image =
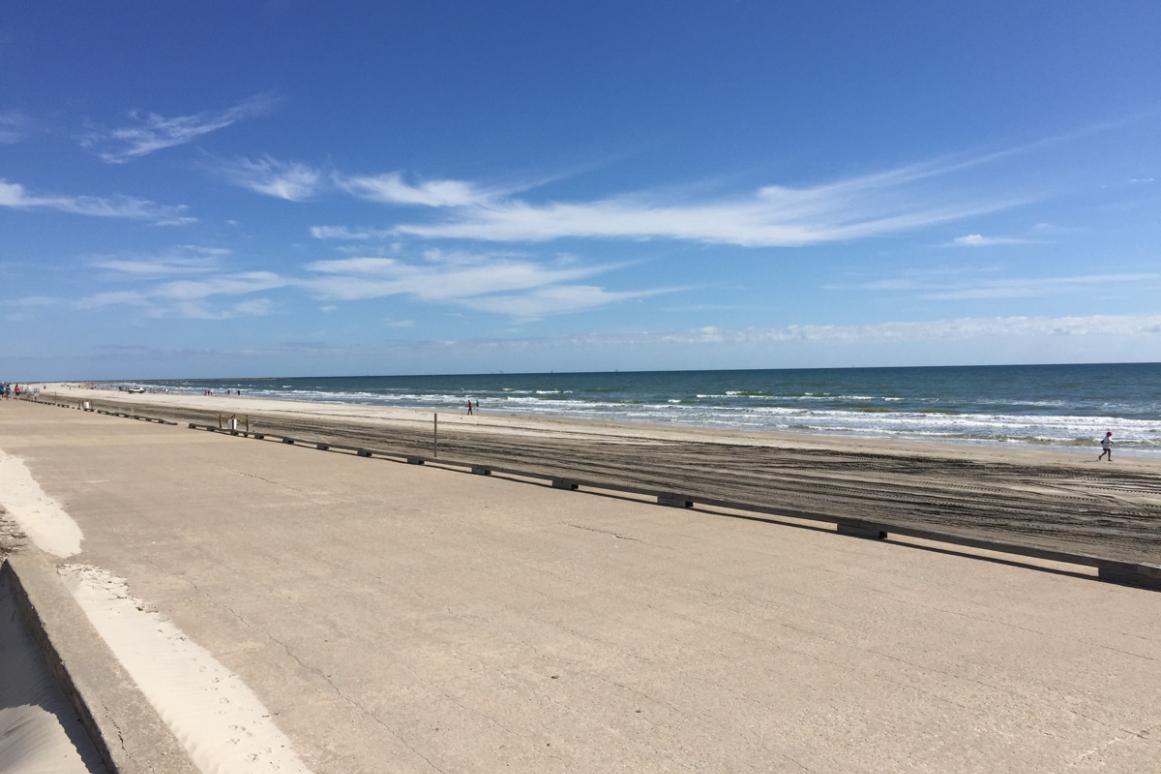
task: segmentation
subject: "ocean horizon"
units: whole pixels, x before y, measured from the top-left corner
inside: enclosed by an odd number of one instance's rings
[[[481,412],[681,425],[723,429],[802,432],[874,437],[898,437],[1057,446],[1091,446],[1110,429],[1118,448],[1161,453],[1161,363],[715,370],[509,373],[397,376],[275,377],[120,381],[149,389],[191,393],[235,391],[254,397],[465,412],[468,399],[479,402]]]

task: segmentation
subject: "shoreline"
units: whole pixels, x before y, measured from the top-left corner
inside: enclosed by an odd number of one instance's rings
[[[838,450],[871,454],[932,456],[990,462],[1013,462],[1039,464],[1084,464],[1095,460],[1100,448],[1095,438],[1092,447],[945,437],[936,438],[778,430],[704,427],[700,425],[566,416],[535,416],[485,408],[481,414],[468,415],[461,410],[450,412],[414,407],[398,407],[339,402],[228,395],[200,395],[172,392],[129,393],[106,389],[87,388],[75,383],[50,382],[28,385],[40,388],[44,393],[77,400],[102,400],[212,412],[242,414],[255,413],[293,417],[313,417],[341,422],[368,422],[384,425],[430,426],[433,414],[438,414],[441,428],[454,427],[457,431],[523,435],[593,436],[642,442],[655,441],[707,443],[792,449]],[[1161,454],[1134,448],[1113,448],[1118,460],[1161,473]]]

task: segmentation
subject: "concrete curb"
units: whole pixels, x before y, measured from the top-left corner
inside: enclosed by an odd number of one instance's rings
[[[40,644],[44,658],[63,691],[77,710],[96,748],[110,769],[121,774],[195,774],[198,770],[191,762],[173,734],[108,648],[59,578],[55,565],[47,556],[30,550],[8,556],[0,570],[11,582],[17,605],[30,631]]]

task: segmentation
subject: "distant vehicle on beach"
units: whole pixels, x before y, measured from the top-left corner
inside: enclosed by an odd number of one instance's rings
[[[127,392],[133,394],[142,394],[146,392],[145,387],[137,386],[121,385],[118,387],[119,391]]]

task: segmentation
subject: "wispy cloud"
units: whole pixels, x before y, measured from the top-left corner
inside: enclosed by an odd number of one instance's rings
[[[196,276],[90,295],[78,303],[83,309],[122,305],[137,307],[154,316],[214,317],[224,310],[207,302],[218,297],[246,296],[284,288],[298,290],[324,302],[332,312],[335,302],[368,300],[399,296],[437,304],[453,304],[486,312],[526,318],[579,311],[676,290],[658,289],[612,291],[589,284],[573,284],[619,267],[615,264],[581,265],[574,260],[543,263],[504,256],[429,251],[418,260],[377,257],[357,257],[316,261],[305,265],[306,274],[290,276],[268,271],[217,273],[208,268],[216,256],[206,256],[205,262],[185,256],[148,260],[107,259],[99,262],[100,266],[137,280],[187,273]],[[235,305],[223,308],[230,314],[237,314],[242,308]]]
[[[323,240],[362,241],[374,239],[385,239],[395,235],[394,229],[384,229],[338,226],[323,226],[310,226],[310,233],[313,238]]]
[[[1028,244],[1034,241],[1026,238],[1009,236],[986,236],[977,232],[956,237],[949,242],[945,246],[962,247],[984,247],[1006,245]]]
[[[79,300],[76,305],[83,310],[115,306],[128,306],[138,308],[147,317],[170,317],[217,320],[248,316],[268,315],[272,309],[272,302],[265,298],[252,298],[224,304],[211,304],[210,299],[219,296],[242,296],[290,286],[291,281],[271,272],[243,272],[189,280],[168,281],[144,289],[111,291],[93,294]]]
[[[44,195],[32,194],[21,184],[0,179],[0,206],[16,209],[43,209],[88,216],[135,219],[151,221],[156,225],[183,225],[196,222],[196,218],[189,216],[187,205],[161,205],[145,199],[125,196],[100,197],[88,196]]]
[[[903,276],[845,285],[826,285],[825,289],[906,293],[925,300],[986,300],[1036,297],[1066,293],[1089,292],[1097,288],[1117,285],[1138,287],[1144,284],[1158,284],[1161,288],[1161,273],[1138,272],[1027,278],[982,279],[972,278],[953,281],[930,276]]]
[[[424,301],[461,301],[495,294],[529,290],[586,279],[611,270],[616,266],[546,265],[531,261],[481,255],[471,260],[461,254],[455,262],[426,260],[420,263],[380,257],[363,257],[318,261],[308,264],[307,269],[322,276],[305,279],[302,284],[323,298],[346,300],[366,299],[396,295],[408,295]]]
[[[272,95],[258,95],[223,110],[168,117],[149,112],[134,111],[129,113],[131,125],[109,129],[97,129],[82,138],[82,146],[91,150],[107,163],[120,164],[168,148],[188,143],[202,136],[227,127],[241,120],[263,114],[271,109],[277,100]]]
[[[254,159],[241,158],[220,163],[216,170],[233,184],[267,196],[298,202],[310,199],[321,191],[325,184],[325,177],[319,170],[302,163],[280,161],[267,156]]]
[[[150,292],[150,297],[178,301],[198,300],[221,295],[242,295],[282,288],[291,285],[294,281],[269,271],[254,271],[220,275],[203,279],[170,281],[157,286]]]
[[[807,324],[768,328],[723,328],[712,326],[672,331],[643,331],[616,333],[583,333],[555,337],[485,338],[435,342],[411,342],[412,346],[437,345],[445,349],[462,345],[477,349],[486,348],[520,350],[534,349],[557,350],[563,347],[606,349],[630,346],[670,347],[773,346],[796,343],[859,343],[1044,337],[1125,336],[1161,336],[1161,315],[1090,315],[1053,317],[1047,316],[974,317],[918,321],[893,321],[860,325],[823,325]]]
[[[0,299],[0,310],[4,310],[4,319],[11,322],[22,322],[36,318],[42,310],[59,305],[61,300],[55,297],[40,295],[31,295],[21,297],[5,299]]]
[[[0,302],[0,306],[9,307],[31,308],[51,306],[58,303],[59,299],[50,296],[38,295],[31,295],[17,298],[9,299]]]
[[[433,207],[459,207],[484,204],[501,197],[506,192],[486,189],[469,182],[449,179],[421,180],[409,183],[400,172],[391,172],[373,176],[340,176],[336,178],[340,187],[357,197],[384,203]]]
[[[266,316],[272,313],[274,309],[273,302],[265,297],[245,300],[219,307],[212,307],[202,302],[195,301],[179,302],[168,310],[163,309],[155,316],[174,316],[189,319],[224,320],[246,317]]]
[[[27,137],[28,128],[30,123],[28,118],[24,113],[14,110],[0,111],[0,145],[18,143]]]
[[[121,274],[145,278],[163,277],[174,275],[202,274],[219,270],[222,259],[230,253],[228,249],[206,247],[191,245],[185,245],[162,252],[143,256],[111,256],[107,255],[93,256],[88,262],[91,267]]]
[[[639,299],[666,293],[677,292],[683,288],[667,288],[631,291],[610,291],[600,287],[588,285],[556,285],[536,289],[527,293],[516,295],[498,295],[462,300],[462,305],[476,310],[523,318],[539,318],[551,315],[574,313],[628,300]]]
[[[500,241],[542,241],[568,237],[684,240],[745,246],[799,246],[890,234],[992,212],[1026,202],[1028,197],[1001,195],[971,198],[942,197],[922,185],[923,181],[987,162],[987,158],[918,164],[809,187],[767,186],[746,193],[699,199],[682,199],[670,192],[646,192],[589,201],[536,203],[509,197],[472,197],[477,188],[463,182],[457,190],[468,192],[463,197],[445,197],[441,204],[453,210],[443,222],[400,224],[397,233],[430,238],[455,238]]]

